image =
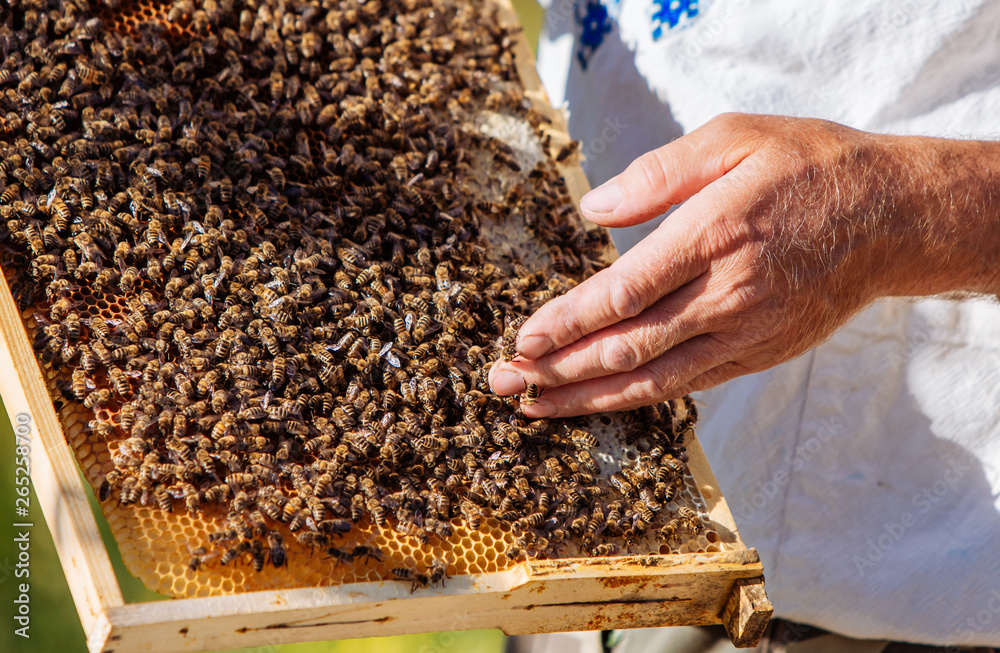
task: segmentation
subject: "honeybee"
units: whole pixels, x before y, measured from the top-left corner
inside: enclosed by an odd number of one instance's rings
[[[657,470],[655,476],[657,482],[666,482],[675,479],[682,479],[686,472],[686,466],[679,460],[668,454],[660,459],[660,465]]]
[[[406,581],[411,583],[410,593],[412,594],[416,589],[428,587],[430,580],[428,575],[416,572],[408,568],[401,567],[392,569],[391,572],[395,579],[402,581]]]
[[[352,550],[351,555],[354,560],[363,559],[367,562],[373,560],[380,561],[384,558],[381,550],[374,546],[359,545]]]
[[[111,395],[111,391],[107,389],[99,389],[91,392],[85,397],[83,403],[88,408],[95,408],[105,404],[110,400]]]
[[[237,418],[233,413],[227,411],[221,415],[219,420],[212,428],[210,437],[217,441],[229,433],[230,429],[236,424]]]
[[[523,403],[526,405],[529,405],[537,403],[538,398],[540,395],[540,391],[537,385],[533,383],[528,384],[525,394]]]
[[[172,512],[173,508],[173,503],[166,489],[163,485],[157,485],[153,487],[153,494],[159,509],[165,512]]]
[[[107,339],[110,334],[110,330],[106,323],[102,318],[96,317],[90,317],[87,323],[89,328],[96,336],[102,340]]]
[[[595,557],[612,556],[617,555],[621,549],[617,544],[611,543],[604,543],[598,545],[592,550],[591,555]]]
[[[72,376],[72,385],[71,383],[72,392],[78,401],[84,401],[90,390],[95,388],[94,384],[87,376],[87,371],[83,369],[78,370],[74,370]]]
[[[128,505],[136,502],[138,499],[141,492],[137,485],[138,485],[136,477],[129,476],[122,481],[120,489],[120,502],[124,505]]]
[[[205,547],[201,546],[192,551],[192,556],[187,566],[190,571],[196,572],[203,564],[208,552]]]
[[[205,56],[203,46],[201,41],[195,39],[190,42],[189,49],[189,54],[192,63],[195,68],[198,69],[204,68],[205,64]]]
[[[468,527],[473,530],[479,530],[482,523],[482,514],[480,508],[470,501],[463,501],[460,506],[461,511]]]
[[[121,408],[119,412],[119,422],[122,428],[127,431],[130,431],[135,422],[135,406],[130,403],[126,403]],[[75,370],[74,375],[77,374]]]
[[[313,549],[318,546],[324,548],[329,546],[329,537],[325,534],[313,531],[302,531],[296,534],[296,540],[300,543]]]
[[[125,376],[125,373],[120,369],[116,367],[110,367],[107,372],[109,381],[116,392],[123,397],[127,397],[131,395],[131,389],[128,381]]]
[[[331,535],[339,535],[348,532],[354,527],[350,520],[342,519],[328,519],[317,523],[317,528],[320,532]]]
[[[352,564],[354,559],[352,553],[349,551],[342,550],[336,547],[330,547],[326,548],[326,556],[332,559],[337,563]]]
[[[267,541],[270,561],[275,568],[287,565],[287,554],[285,549],[283,536],[279,532],[271,531],[267,536]]]
[[[682,527],[682,520],[676,518],[669,521],[657,531],[657,537],[662,541],[669,543],[675,541],[678,537],[678,533]]]
[[[447,573],[448,567],[448,563],[444,559],[436,558],[428,568],[428,584],[445,586],[445,580],[449,577]]]
[[[61,198],[56,197],[52,201],[49,207],[52,217],[52,224],[58,232],[63,233],[67,231],[72,218],[72,214],[69,208]],[[3,197],[0,197],[1,202]]]
[[[250,542],[246,541],[241,541],[224,552],[220,560],[220,564],[224,565],[228,564],[237,558],[247,553],[251,552],[253,548]],[[234,539],[234,537],[228,537],[226,538],[219,538],[222,539]]]
[[[536,512],[518,520],[514,525],[516,529],[523,530],[530,528],[536,528],[540,526],[545,519],[545,514],[540,512]]]
[[[105,440],[111,440],[116,434],[113,424],[101,419],[95,419],[88,422],[88,426],[94,434]]]
[[[580,450],[576,452],[576,458],[582,467],[592,474],[599,475],[601,470],[599,464],[589,452],[585,450]]]
[[[704,525],[701,519],[696,512],[685,506],[678,509],[678,516],[682,521],[683,525],[692,533],[697,533],[704,530]]]

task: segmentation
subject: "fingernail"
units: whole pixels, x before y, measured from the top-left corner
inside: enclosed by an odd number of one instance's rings
[[[556,408],[548,400],[540,399],[532,404],[521,404],[522,410],[525,416],[536,419],[553,417],[556,413]]]
[[[536,359],[552,351],[555,347],[554,342],[548,337],[544,335],[530,335],[519,339],[517,350],[519,354],[528,359]]]
[[[490,383],[492,389],[495,394],[503,396],[513,395],[523,393],[526,389],[527,385],[520,375],[510,370],[501,369],[496,372],[491,374]]]
[[[614,211],[624,199],[620,188],[617,179],[611,179],[600,186],[592,190],[582,198],[580,204],[581,208],[584,212],[595,213],[610,213]]]

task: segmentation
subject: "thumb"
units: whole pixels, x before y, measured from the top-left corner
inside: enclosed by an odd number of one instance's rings
[[[681,203],[734,168],[755,149],[754,139],[747,128],[755,117],[731,114],[718,117],[696,130],[662,147],[640,156],[622,173],[586,194],[581,201],[580,206],[585,218],[605,227],[624,227],[638,224],[662,215],[673,205]]]

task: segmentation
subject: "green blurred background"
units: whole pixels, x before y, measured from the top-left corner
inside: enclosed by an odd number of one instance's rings
[[[15,441],[10,421],[0,403],[0,535],[0,617],[0,653],[86,653],[85,637],[50,535],[32,491],[31,499],[32,513],[27,519],[14,516],[14,453]],[[473,631],[274,646],[239,650],[245,653],[406,653],[412,652],[441,653],[499,653],[504,648],[504,635],[496,630]],[[126,602],[168,600],[146,588],[125,570],[117,547],[96,505],[96,499],[90,497]],[[14,576],[18,552],[14,540],[15,534],[9,523],[32,521],[30,553],[30,579],[19,579]],[[30,639],[14,635],[17,584],[30,580]],[[543,12],[534,0],[512,0],[521,17],[529,42],[535,47]]]

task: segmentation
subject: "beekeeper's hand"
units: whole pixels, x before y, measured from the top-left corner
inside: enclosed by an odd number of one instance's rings
[[[763,370],[797,356],[828,337],[849,318],[878,297],[934,294],[954,290],[997,293],[1000,264],[1000,147],[994,143],[873,135],[824,121],[752,115],[722,115],[688,135],[637,159],[622,173],[585,196],[580,205],[586,217],[605,227],[624,227],[650,220],[683,202],[654,232],[605,270],[539,309],[519,330],[517,360],[497,363],[490,372],[491,387],[499,395],[522,393],[531,382],[543,389],[540,402],[523,407],[528,417],[566,416],[642,406],[710,387],[734,377]]]

